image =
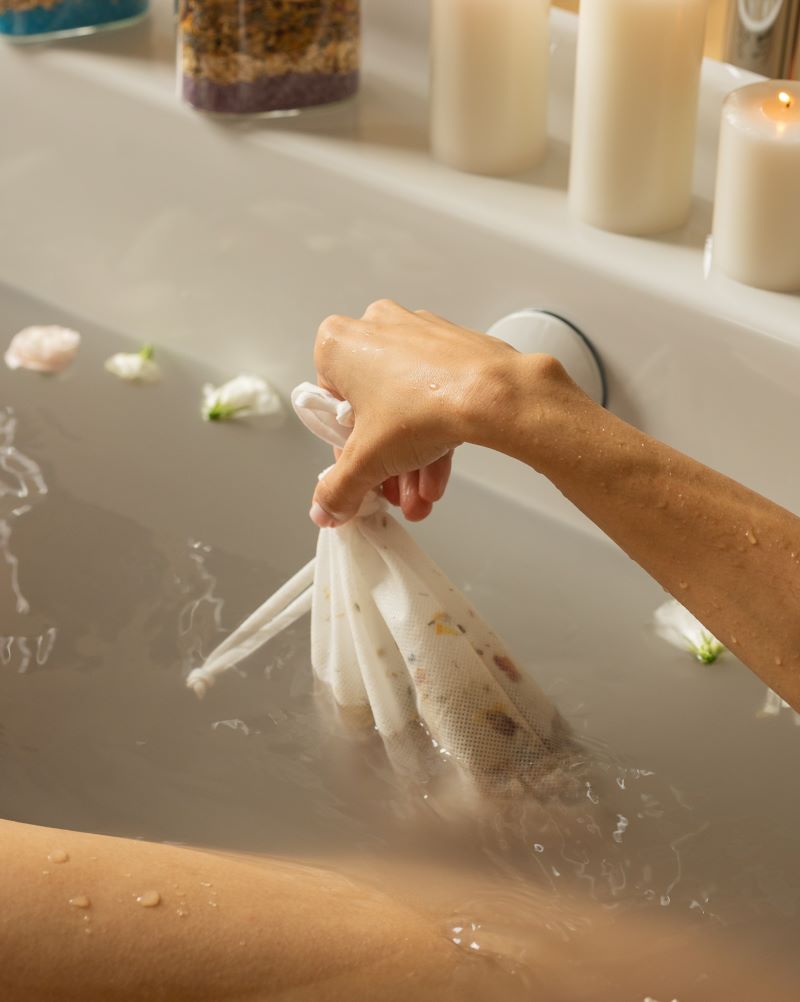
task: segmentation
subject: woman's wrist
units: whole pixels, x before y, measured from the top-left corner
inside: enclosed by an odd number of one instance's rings
[[[476,380],[473,390],[468,396],[466,422],[468,433],[465,440],[509,455],[545,474],[561,453],[561,432],[568,424],[571,413],[593,404],[569,377],[560,362],[551,356],[540,354],[505,353],[495,366],[484,369]]]

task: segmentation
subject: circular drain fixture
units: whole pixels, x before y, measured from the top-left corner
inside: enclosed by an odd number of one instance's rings
[[[584,334],[570,322],[554,313],[542,309],[528,308],[509,314],[493,324],[487,333],[508,343],[513,347],[524,354],[541,353],[551,355],[560,361],[572,379],[596,402],[605,407],[607,403],[607,385],[602,362],[594,346]]]

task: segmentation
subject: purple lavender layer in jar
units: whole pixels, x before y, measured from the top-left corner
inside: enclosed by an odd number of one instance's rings
[[[358,91],[359,75],[358,70],[346,73],[329,74],[321,73],[289,73],[279,76],[266,76],[252,81],[223,84],[184,74],[182,78],[182,96],[191,106],[211,112],[234,114],[264,114],[277,111],[298,109],[327,104],[349,98]]]

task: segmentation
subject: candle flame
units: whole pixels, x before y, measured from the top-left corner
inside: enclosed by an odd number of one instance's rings
[[[787,108],[791,107],[792,103],[792,98],[790,94],[786,91],[782,91],[778,93],[778,98],[785,107]]]

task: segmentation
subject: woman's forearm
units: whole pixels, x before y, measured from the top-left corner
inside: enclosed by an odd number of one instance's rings
[[[320,526],[335,526],[354,516],[366,491],[401,475],[423,496],[423,475],[413,472],[437,462],[459,443],[468,441],[512,455],[545,475],[578,507],[776,691],[800,711],[800,519],[770,501],[642,433],[590,401],[569,378],[556,360],[546,355],[521,355],[501,341],[457,326],[426,312],[412,313],[390,302],[380,301],[370,306],[360,320],[333,316],[322,323],[315,350],[321,380],[354,406],[355,429],[337,465],[317,486],[312,516]],[[405,514],[420,518],[443,490],[446,475],[424,501],[427,507],[404,504]]]
[[[536,393],[490,430],[488,445],[514,455],[548,477],[554,485],[780,695],[800,711],[800,518],[738,483],[646,435],[592,402],[560,372],[556,362],[522,360],[521,364],[537,369],[524,384],[536,386]]]

